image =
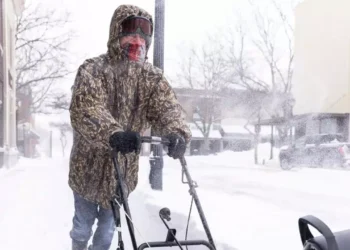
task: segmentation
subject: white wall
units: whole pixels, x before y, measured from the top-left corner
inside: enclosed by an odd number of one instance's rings
[[[350,113],[349,93],[350,85],[350,68],[349,64],[350,54],[350,0],[306,0],[296,8],[295,46],[295,70],[292,91],[296,99],[295,114],[310,113],[318,112],[323,113]]]
[[[24,10],[25,0],[12,0],[14,8],[15,13],[16,15],[20,15],[23,10]]]
[[[16,134],[17,130],[16,123],[16,87],[15,54],[15,41],[16,19],[16,14],[20,14],[23,9],[24,5],[24,0],[3,0],[4,20],[4,25],[3,29],[4,33],[4,54],[5,58],[4,69],[4,98],[3,102],[4,108],[4,124],[3,128],[4,136],[5,158],[5,165],[9,166],[13,165],[16,161],[17,156],[16,141]],[[11,86],[10,85],[9,71],[12,77]]]
[[[5,9],[4,23],[5,27],[4,28],[5,37],[4,42],[5,46],[5,55],[6,59],[4,75],[5,75],[4,94],[4,130],[4,144],[11,148],[16,147],[16,115],[16,104],[15,91],[16,87],[15,80],[16,74],[15,76],[14,51],[14,46],[15,24],[16,26],[15,17],[15,11],[14,6],[12,0],[4,1],[4,11]],[[10,70],[12,77],[12,86],[10,86],[9,81],[10,81],[8,73]]]

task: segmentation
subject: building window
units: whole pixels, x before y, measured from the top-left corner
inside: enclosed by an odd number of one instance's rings
[[[212,127],[213,125],[213,130],[220,130],[221,128],[221,124],[217,123],[213,123]]]
[[[13,79],[11,71],[9,69],[8,74],[8,82],[11,89],[13,89]]]
[[[325,118],[320,120],[320,133],[325,134],[336,134],[338,132],[337,125],[337,119],[335,118]]]
[[[295,130],[295,138],[297,139],[305,136],[306,134],[306,124],[304,123],[300,123],[296,125]]]
[[[320,120],[314,120],[312,119],[307,121],[306,130],[306,134],[308,135],[319,134],[320,132]]]
[[[344,118],[338,118],[337,121],[337,127],[338,133],[346,133],[347,129],[346,119]]]
[[[17,130],[12,128],[16,128],[16,115],[15,110],[16,112],[15,105],[15,99],[14,94],[11,90],[11,94],[9,95],[10,99],[10,103],[9,108],[10,108],[9,112],[9,116],[10,122],[9,122],[11,127],[10,131],[10,145],[11,147],[15,147],[16,143],[16,133],[13,133]]]
[[[15,36],[12,28],[10,26],[9,31],[9,49],[10,65],[11,70],[14,64],[14,38]]]

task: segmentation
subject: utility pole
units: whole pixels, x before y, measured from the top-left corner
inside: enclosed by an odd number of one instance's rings
[[[154,38],[154,45],[153,62],[154,66],[155,66],[163,70],[164,70],[164,19],[165,5],[164,0],[155,0],[155,17]]]
[[[164,70],[164,17],[165,7],[164,0],[155,0],[155,15],[154,38],[154,46],[153,61],[153,65],[163,70]],[[157,145],[151,145],[150,170],[149,181],[152,189],[157,190],[162,190],[163,184],[163,156],[162,154],[163,148],[161,144]],[[157,136],[157,131],[154,130],[154,128],[151,128],[151,136]]]

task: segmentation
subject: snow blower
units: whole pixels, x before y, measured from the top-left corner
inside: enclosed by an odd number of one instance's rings
[[[119,199],[114,198],[111,202],[115,223],[118,233],[118,244],[117,249],[124,250],[124,244],[122,238],[121,225],[120,210],[123,205],[132,245],[134,250],[142,250],[148,248],[171,247],[178,247],[183,250],[184,247],[200,245],[204,246],[211,250],[216,250],[213,238],[210,231],[209,227],[196,191],[197,183],[193,181],[190,174],[184,157],[179,159],[182,167],[182,183],[189,185],[189,192],[192,197],[192,199],[187,224],[185,240],[178,240],[176,236],[176,229],[170,228],[167,222],[171,220],[171,213],[169,208],[165,207],[159,210],[159,215],[167,230],[167,235],[165,241],[149,242],[145,242],[138,246],[137,243],[132,219],[127,197],[125,190],[125,184],[123,178],[124,175],[118,165],[117,158],[117,152],[113,150],[112,158],[118,182],[118,195]],[[190,218],[193,202],[194,202],[196,206],[205,232],[208,240],[187,240],[187,236]],[[146,136],[141,138],[142,143],[159,144],[168,145],[169,141],[160,137]],[[185,182],[185,176],[187,180]]]
[[[350,250],[350,230],[341,231],[339,232],[333,233],[325,223],[316,217],[311,215],[309,215],[299,219],[299,230],[304,250]],[[310,225],[315,228],[322,236],[314,237],[312,234],[308,226]]]

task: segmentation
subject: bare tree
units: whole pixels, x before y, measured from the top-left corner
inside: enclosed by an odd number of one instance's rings
[[[256,9],[255,16],[255,23],[258,31],[258,37],[252,41],[260,52],[269,68],[271,80],[271,92],[278,94],[279,93],[284,94],[285,98],[285,102],[271,110],[270,111],[271,117],[283,117],[288,121],[291,117],[291,111],[292,107],[290,106],[291,92],[293,73],[294,51],[294,29],[287,16],[281,5],[274,0],[271,1],[272,6],[278,18],[277,20],[272,19],[269,15],[264,14],[259,8]],[[286,141],[288,134],[290,124],[288,123],[277,127],[281,141]],[[283,43],[282,47],[278,53],[278,43]],[[292,7],[295,1],[291,1]]]
[[[225,57],[228,66],[230,70],[228,81],[235,85],[242,88],[246,90],[257,91],[269,92],[270,88],[269,83],[260,78],[255,71],[254,66],[256,62],[256,58],[250,55],[250,50],[249,46],[250,38],[247,32],[248,28],[244,25],[242,17],[240,18],[236,27],[230,27],[229,30],[224,37],[226,44],[228,44],[228,52]]]
[[[46,10],[44,5],[39,4],[35,6],[31,5],[27,6],[21,15],[17,18],[17,23],[15,41],[15,50],[17,62],[17,66],[16,70],[17,76],[17,91],[21,93],[31,93],[32,102],[31,107],[31,112],[36,113],[42,111],[43,105],[49,96],[54,94],[52,90],[55,83],[60,82],[73,72],[69,67],[70,57],[68,50],[69,43],[73,37],[73,31],[67,31],[67,25],[69,21],[69,14],[61,15],[57,10]]]
[[[220,120],[221,92],[228,84],[226,77],[228,70],[224,57],[224,48],[215,38],[215,42],[212,37],[208,37],[209,46],[204,45],[198,49],[195,46],[191,47],[188,58],[184,60],[180,63],[180,69],[177,75],[179,81],[184,87],[189,88],[194,96],[192,106],[194,107],[193,112],[193,122],[203,135],[204,141],[201,151],[205,154],[209,152],[209,137],[214,123]]]
[[[72,128],[70,124],[66,122],[60,123],[54,122],[50,124],[50,125],[59,129],[60,133],[60,138],[62,150],[62,154],[64,158],[65,154],[65,150],[67,145],[67,134],[68,132],[72,132]]]
[[[285,10],[275,0],[271,0],[268,10],[271,12],[263,11],[254,1],[249,0],[253,14],[253,27],[249,26],[244,23],[244,18],[239,18],[237,26],[229,31],[226,36],[226,41],[229,45],[229,52],[227,57],[228,63],[235,74],[239,76],[239,81],[234,82],[246,89],[252,89],[270,92],[275,92],[290,93],[293,74],[294,50],[293,36],[294,30]],[[262,62],[267,68],[263,69],[256,67],[257,62],[259,67]],[[266,69],[268,69],[268,77],[266,77]],[[291,3],[296,3],[292,0]]]
[[[252,41],[260,52],[269,68],[271,80],[271,91],[278,92],[289,93],[291,90],[291,86],[293,74],[294,50],[294,41],[293,37],[294,29],[282,8],[275,0],[271,0],[274,9],[280,20],[279,21],[274,19],[269,15],[263,13],[260,8],[256,8],[254,16],[255,20],[255,24],[259,35]],[[286,47],[278,54],[278,45],[276,44],[283,42],[283,47]]]
[[[70,101],[67,94],[65,93],[56,93],[51,97],[48,99],[50,100],[46,106],[47,107],[52,109],[53,110],[63,111],[68,110],[70,105]]]
[[[250,117],[255,120],[262,110],[271,117],[283,117],[289,119],[291,114],[290,109],[291,90],[293,74],[294,50],[294,29],[287,11],[291,12],[297,1],[291,0],[289,8],[284,8],[274,0],[271,0],[265,11],[258,5],[258,1],[249,0],[252,9],[253,25],[249,27],[244,23],[243,18],[240,19],[236,28],[229,33],[226,39],[229,45],[229,52],[227,58],[228,63],[235,74],[239,76],[239,81],[235,80],[236,84],[248,90],[257,90],[266,92],[266,98],[262,99],[259,109],[252,111],[256,114]],[[287,136],[288,126],[279,126],[278,129],[281,140],[285,140]],[[283,98],[284,102],[280,103]],[[269,101],[265,100],[269,97]]]

